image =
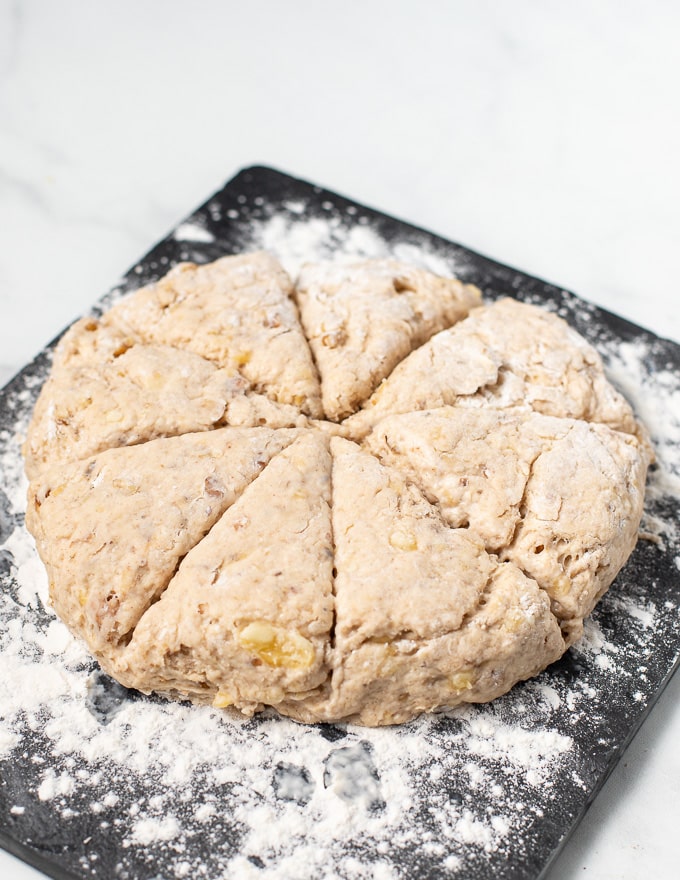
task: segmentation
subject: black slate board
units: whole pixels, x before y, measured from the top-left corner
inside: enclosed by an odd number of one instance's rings
[[[252,759],[269,774],[270,787],[251,801],[272,803],[272,816],[293,808],[313,826],[325,818],[312,800],[315,787],[332,788],[334,768],[350,757],[361,781],[355,809],[366,814],[343,838],[324,847],[322,863],[338,877],[372,876],[372,866],[380,863],[385,877],[541,878],[607,778],[675,669],[680,652],[678,545],[669,527],[660,544],[643,541],[594,615],[595,641],[569,653],[533,682],[522,684],[489,707],[475,707],[408,724],[402,734],[323,725],[306,729],[266,716],[246,721],[208,719],[226,742],[271,744],[272,755]],[[248,849],[247,820],[234,807],[252,805],[238,781],[216,784],[211,768],[199,767],[183,785],[180,800],[157,764],[141,771],[110,769],[115,757],[56,750],[43,717],[15,717],[16,743],[0,761],[0,845],[56,879],[111,877],[147,880],[220,875],[278,877],[322,876],[313,872],[286,873],[277,848]],[[315,256],[326,256],[353,229],[368,231],[390,251],[425,249],[491,298],[508,295],[547,306],[562,315],[611,361],[624,346],[636,346],[647,355],[646,390],[654,389],[657,373],[664,372],[664,394],[680,390],[680,347],[578,299],[570,293],[414,227],[272,169],[257,167],[243,171],[186,220],[190,235],[169,236],[151,250],[97,306],[95,312],[125,292],[157,278],[180,259],[205,262],[264,242],[252,234],[277,217],[291,229],[311,219],[333,220],[332,234],[315,243]],[[28,602],[20,589],[10,538],[23,528],[22,510],[13,507],[10,495],[18,474],[6,471],[0,499],[0,644],[5,651],[11,621],[29,621],[37,632],[45,632],[53,618],[40,600]],[[113,724],[122,705],[128,713],[127,737],[136,712],[155,705],[181,735],[190,713],[210,712],[148,699],[126,692],[99,673],[93,662],[70,660],[69,675],[89,684],[86,700],[91,717],[102,726]],[[532,778],[529,769],[485,748],[479,721],[492,726],[561,734],[573,744],[558,762],[550,764],[550,784]],[[412,795],[407,822],[388,827],[379,847],[371,833],[371,816],[385,810],[390,750],[402,735],[421,742],[424,757],[411,775]],[[18,439],[49,366],[51,346],[0,391],[0,456],[17,461]],[[184,829],[177,845],[155,839],[132,847],[130,833],[140,804],[152,815],[150,791],[163,794]],[[649,522],[670,523],[678,518],[680,503],[671,491],[655,491],[648,500]],[[89,774],[88,786],[75,785],[61,797],[38,797],[48,767],[53,776]],[[518,808],[499,833],[488,822],[498,806]],[[680,473],[680,451],[667,441],[661,467]],[[210,821],[198,823],[188,804],[218,804]],[[295,778],[298,800],[292,808],[284,793],[287,773]],[[424,773],[437,763],[436,754],[447,757],[445,777]],[[465,815],[489,835],[460,832]],[[476,783],[467,763],[472,742],[478,777]],[[295,761],[279,760],[293,742]],[[457,831],[441,817],[448,810]],[[281,747],[281,730],[289,740]],[[0,720],[7,716],[0,701]],[[240,851],[245,861],[232,861]]]

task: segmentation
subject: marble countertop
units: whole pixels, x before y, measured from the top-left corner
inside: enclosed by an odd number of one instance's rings
[[[680,340],[680,318],[673,278],[680,231],[680,112],[678,102],[680,8],[670,3],[560,2],[375,2],[330,7],[307,0],[240,4],[119,1],[115,4],[0,0],[0,379],[6,380],[117,280],[118,276],[183,216],[246,164],[268,164],[420,225],[567,288],[664,336]],[[680,781],[680,677],[675,677],[550,873],[551,880],[676,877]],[[0,852],[0,875],[7,880],[43,876]]]

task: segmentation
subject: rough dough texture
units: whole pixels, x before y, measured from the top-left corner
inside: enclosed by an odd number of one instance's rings
[[[562,655],[565,646],[547,596],[512,563],[503,563],[485,551],[483,543],[470,529],[448,529],[437,509],[395,469],[384,466],[349,440],[333,437],[333,530],[335,542],[335,645],[329,685],[321,700],[312,698],[287,711],[303,720],[323,720],[329,716],[372,725],[404,721],[419,713],[462,701],[482,702],[504,693],[517,681],[531,676]]]
[[[295,430],[232,429],[154,440],[137,447],[109,449],[94,457],[49,469],[30,485],[26,521],[37,542],[50,579],[51,596],[58,614],[84,639],[102,662],[131,634],[145,610],[161,595],[182,558],[204,537],[273,456],[296,438]]]
[[[363,435],[385,415],[433,408],[446,405],[491,406],[495,408],[522,406],[547,415],[601,422],[626,433],[637,433],[639,429],[629,405],[606,379],[601,359],[592,347],[560,318],[549,312],[509,299],[503,299],[490,306],[474,311],[467,320],[437,334],[400,363],[365,404],[363,410],[348,421],[353,432]]]
[[[100,318],[78,321],[61,339],[27,434],[25,453],[30,483],[26,521],[48,571],[54,608],[108,671],[126,686],[252,713],[268,706],[303,722],[347,720],[368,725],[398,723],[445,706],[490,700],[554,662],[580,635],[584,618],[614,579],[636,543],[651,448],[628,404],[607,381],[599,355],[557,316],[510,299],[482,306],[476,288],[389,260],[305,267],[295,287],[270,254],[226,257],[208,266],[179,265],[158,283],[129,295]]]
[[[445,279],[393,260],[386,259],[347,264],[329,262],[303,266],[295,290],[303,326],[321,376],[323,405],[327,418],[337,421],[352,413],[356,408],[405,356],[437,332],[453,325],[481,302],[479,290],[454,279]]]
[[[264,251],[251,255],[227,257],[203,266],[186,263],[179,264],[157,283],[139,291],[115,305],[108,314],[108,320],[130,335],[147,343],[168,345],[195,353],[220,366],[242,375],[256,391],[262,391],[277,402],[294,405],[309,416],[318,417],[322,415],[319,384],[314,364],[291,297],[292,289],[289,277],[275,259]]]
[[[365,444],[382,462],[397,467],[437,505],[445,521],[454,528],[464,526],[480,537],[488,551],[512,562],[537,582],[550,598],[553,612],[571,643],[581,634],[582,620],[588,615],[634,548],[643,506],[647,460],[636,438],[603,425],[512,409],[503,411],[457,407],[387,417],[380,422]]]
[[[308,432],[275,458],[258,479],[249,486],[204,539],[186,555],[159,602],[148,610],[138,625],[118,672],[124,684],[158,690],[217,694],[216,701],[222,706],[234,704],[246,712],[264,703],[275,705],[285,699],[302,699],[326,680],[330,631],[333,623],[333,554],[330,511],[331,463],[327,438],[317,432]]]
[[[81,459],[110,448],[133,445],[157,438],[216,428],[223,425],[283,427],[306,424],[308,419],[295,407],[274,402],[263,395],[249,392],[248,383],[239,375],[217,367],[209,361],[189,352],[168,347],[137,344],[127,346],[99,362],[56,364],[37,401],[24,450],[27,475],[33,479],[45,466]],[[80,321],[69,330],[65,343],[70,344],[75,337],[112,336],[93,321]]]

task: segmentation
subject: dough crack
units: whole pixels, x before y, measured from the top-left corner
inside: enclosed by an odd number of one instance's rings
[[[542,450],[536,450],[535,453],[528,462],[528,472],[525,477],[521,497],[517,505],[517,514],[514,527],[507,543],[507,547],[512,547],[515,543],[526,513],[527,507],[527,495],[535,464],[542,454]],[[490,552],[494,552],[502,558],[503,549],[501,546],[491,549],[487,548]],[[537,552],[543,552],[544,545],[539,545]]]
[[[330,526],[330,536],[332,560],[331,578],[332,617],[329,632],[329,658],[333,657],[335,652],[336,644],[337,610],[337,594],[336,581],[338,573],[336,562],[337,547],[336,542],[335,525],[332,513],[335,495],[334,466],[334,460],[333,451],[331,447],[330,490],[331,507]],[[328,675],[327,684],[332,686],[333,666],[331,662]]]
[[[137,617],[129,627],[128,629],[118,635],[114,643],[116,648],[123,649],[129,645],[134,635],[137,626],[141,623],[145,616],[154,605],[161,600],[173,579],[177,574],[183,561],[187,554],[185,553],[178,559],[174,569],[168,575],[167,581],[161,589],[150,596],[147,602],[140,610]],[[197,539],[195,546],[209,533],[209,529]]]

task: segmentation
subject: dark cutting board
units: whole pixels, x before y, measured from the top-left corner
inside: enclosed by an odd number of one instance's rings
[[[16,649],[17,627],[25,627],[24,672],[16,672],[18,693],[43,670],[61,684],[53,699],[31,695],[31,711],[18,711],[1,703],[0,756],[0,844],[53,877],[152,880],[187,877],[394,878],[543,878],[674,671],[680,651],[678,540],[672,525],[680,510],[672,482],[680,472],[677,420],[653,403],[680,394],[680,348],[545,282],[488,259],[468,249],[272,169],[257,167],[242,171],[140,261],[94,311],[141,284],[156,279],[179,260],[205,261],[258,246],[283,247],[283,258],[326,257],[334,252],[418,257],[478,285],[488,299],[508,294],[555,310],[598,347],[623,390],[645,403],[649,429],[659,442],[659,464],[653,469],[645,523],[656,540],[643,540],[588,624],[586,641],[532,682],[522,684],[489,706],[464,708],[397,728],[373,731],[341,726],[302,727],[267,714],[249,720],[127,693],[102,675],[76,646],[61,652],[53,647],[69,641],[44,605],[44,592],[33,597],[25,581],[32,562],[17,558],[26,546],[20,502],[19,443],[34,401],[49,368],[51,345],[0,393],[0,455],[5,464],[0,508],[0,643],[5,658]],[[194,754],[204,741],[205,755]]]

